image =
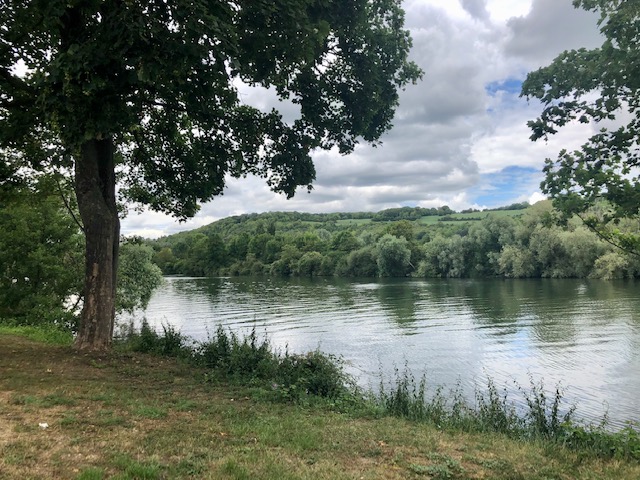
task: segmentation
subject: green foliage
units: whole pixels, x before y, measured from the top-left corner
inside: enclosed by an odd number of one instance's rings
[[[533,252],[528,248],[516,245],[508,245],[503,248],[498,261],[499,272],[507,278],[528,278],[537,276],[537,266]]]
[[[611,0],[574,0],[574,6],[600,12],[599,28],[605,40],[601,47],[591,50],[582,49],[562,52],[550,65],[529,74],[523,85],[522,95],[540,99],[545,107],[538,119],[528,124],[532,131],[532,140],[544,139],[571,122],[596,123],[606,120],[618,120],[613,127],[604,127],[590,137],[580,149],[573,152],[562,150],[556,160],[547,159],[542,190],[554,199],[554,204],[568,217],[578,213],[594,231],[623,250],[640,253],[640,235],[619,231],[617,224],[620,218],[639,218],[640,186],[638,171],[640,160],[640,122],[637,115],[640,104],[640,88],[635,80],[640,73],[637,60],[640,50],[637,37],[640,21],[636,2]],[[603,216],[589,211],[604,199],[610,208]]]
[[[542,438],[564,444],[567,438],[577,432],[593,431],[607,437],[605,430],[595,428],[589,429],[577,426],[573,421],[575,407],[565,408],[561,389],[557,386],[553,395],[550,399],[542,382],[536,383],[531,379],[530,389],[526,390],[519,386],[526,409],[519,411],[509,398],[507,391],[499,392],[492,380],[488,378],[486,390],[475,389],[475,405],[471,405],[466,402],[459,387],[451,391],[449,395],[445,395],[441,387],[436,387],[433,392],[428,391],[425,376],[418,383],[406,366],[403,372],[396,369],[394,378],[387,384],[381,381],[380,390],[375,400],[384,413],[416,421],[430,423],[442,428],[453,428],[465,431],[498,432],[515,438],[528,439]],[[626,449],[625,455],[633,455],[632,449]],[[583,448],[587,446],[586,442],[579,447]]]
[[[406,207],[386,209],[379,212],[372,216],[372,221],[378,222],[399,221],[405,220],[408,221],[413,221],[421,219],[422,217],[435,216],[442,216],[450,214],[454,212],[447,206],[443,206],[439,208]]]
[[[589,451],[598,456],[606,458],[616,458],[618,459],[629,458],[640,460],[640,435],[637,424],[630,424],[623,429],[617,432],[610,432],[605,429],[606,425],[585,427],[580,425],[564,424],[561,436],[563,444],[571,448]]]
[[[286,245],[281,254],[279,259],[274,262],[271,266],[271,275],[290,275],[295,273],[299,260],[303,253],[294,245]]]
[[[454,227],[441,222],[428,223],[403,221],[386,223],[372,222],[356,224],[344,222],[349,218],[360,218],[360,213],[339,213],[343,223],[336,222],[337,214],[308,214],[277,212],[239,216],[222,220],[196,230],[149,242],[166,273],[180,273],[190,275],[287,275],[306,276],[328,275],[354,277],[404,276],[459,278],[478,277],[532,278],[539,277],[569,278],[632,278],[640,275],[640,262],[621,252],[619,257],[609,255],[614,248],[588,229],[577,219],[563,223],[549,200],[524,209],[454,214],[459,220]],[[198,267],[204,265],[206,253],[198,247],[207,243],[209,238],[215,238],[221,252],[227,250],[227,258],[208,270]],[[640,224],[628,222],[622,226],[630,232],[640,232]],[[266,233],[265,225],[277,225],[277,236]],[[243,258],[238,252],[247,252]]]
[[[42,176],[33,185],[5,186],[0,187],[0,306],[0,317],[11,318],[22,324],[54,323],[63,326],[74,326],[74,312],[66,302],[73,296],[79,295],[81,288],[83,241],[80,229],[67,210],[61,195],[68,194],[68,189],[58,185],[56,179],[51,176]]]
[[[418,272],[419,276],[454,278],[458,278],[468,276],[468,271],[470,264],[470,242],[466,238],[458,235],[455,235],[449,238],[438,236],[424,246],[423,256],[424,260],[420,264]]]
[[[82,286],[84,239],[82,232],[74,217],[69,184],[61,178],[45,175],[32,185],[8,186],[1,187],[0,234],[0,317],[9,318],[15,323],[24,325],[49,324],[68,329],[76,329],[77,304],[82,300]],[[131,311],[136,308],[145,308],[152,293],[162,280],[161,270],[153,263],[154,250],[135,239],[131,239],[122,244],[119,268],[119,281],[117,293],[117,309]]]
[[[408,241],[404,237],[399,238],[389,234],[385,234],[378,242],[376,247],[378,271],[379,275],[385,277],[401,277],[406,275],[409,271],[411,252],[408,245]]]
[[[347,253],[357,249],[361,246],[353,231],[351,230],[344,230],[336,233],[333,237],[331,244],[331,249],[335,251],[345,252]]]
[[[299,400],[311,396],[335,399],[348,393],[348,385],[353,383],[343,371],[340,361],[333,356],[328,356],[318,351],[302,355],[280,354],[273,350],[267,339],[258,339],[255,329],[247,336],[241,339],[235,333],[226,331],[220,326],[212,337],[198,347],[194,353],[194,361],[222,374],[247,380],[257,380],[269,385],[276,397],[287,400]]]
[[[354,382],[344,371],[341,359],[315,351],[302,355],[277,352],[272,348],[267,338],[259,338],[254,327],[248,335],[241,338],[234,332],[225,330],[221,325],[205,342],[195,343],[171,326],[163,326],[163,333],[158,333],[144,321],[137,332],[131,327],[119,341],[120,348],[144,353],[185,358],[195,366],[204,367],[214,375],[262,385],[277,399],[289,401],[301,401],[308,398],[317,397],[335,400],[344,397],[352,397],[355,391]]]
[[[315,252],[308,252],[303,255],[298,262],[298,265],[296,271],[298,275],[305,276],[316,276],[320,274],[322,265],[323,257],[321,253],[313,251]]]
[[[238,8],[231,2],[189,4],[160,2],[156,4],[115,2],[78,4],[66,2],[10,2],[0,12],[0,44],[0,104],[2,123],[0,142],[8,158],[15,158],[19,151],[35,167],[67,163],[81,145],[91,139],[110,139],[129,168],[123,171],[123,194],[134,200],[182,217],[194,215],[198,200],[207,200],[222,193],[227,176],[260,175],[273,190],[292,197],[298,185],[309,185],[316,176],[309,153],[312,148],[338,148],[343,154],[352,151],[360,138],[373,143],[389,128],[398,99],[397,90],[421,78],[419,67],[407,60],[411,42],[399,1],[389,0],[319,3],[280,1],[265,3],[253,2]],[[273,88],[280,99],[290,99],[300,106],[301,116],[291,125],[285,124],[277,111],[265,113],[240,101],[236,81]],[[11,70],[17,60],[25,63],[29,73],[21,78]]]
[[[465,470],[459,462],[447,455],[433,453],[429,456],[430,460],[437,462],[437,463],[427,466],[413,464],[409,465],[409,470],[416,474],[423,475],[429,475],[429,478],[436,480],[447,480],[457,478],[465,478]]]
[[[343,274],[347,276],[360,277],[373,277],[377,276],[378,267],[377,264],[377,256],[375,247],[371,246],[367,246],[351,252],[346,259],[346,266]]]
[[[174,327],[170,325],[163,325],[163,334],[158,333],[144,320],[139,332],[135,332],[131,325],[123,338],[119,339],[126,347],[135,352],[155,354],[174,357],[179,356],[189,356],[191,351],[188,338],[183,335]]]
[[[385,229],[385,233],[394,236],[398,238],[403,238],[409,242],[411,242],[414,238],[414,228],[412,223],[406,220],[401,221],[392,223]]]
[[[237,260],[242,260],[246,257],[249,252],[250,237],[247,233],[243,233],[243,234],[233,237],[229,243],[228,248],[229,258]]]
[[[203,365],[216,371],[228,375],[248,379],[257,378],[261,379],[273,377],[276,366],[276,357],[267,339],[259,339],[254,328],[249,335],[241,339],[233,332],[228,332],[219,325],[213,337],[202,343],[198,349],[197,356]]]
[[[176,262],[176,258],[171,248],[169,247],[165,247],[160,250],[156,252],[154,252],[153,261],[161,270],[163,272],[170,274],[176,273],[177,269],[175,264]]]
[[[271,385],[281,398],[293,400],[299,400],[309,395],[332,399],[336,399],[350,394],[348,386],[353,385],[353,381],[349,378],[343,370],[342,363],[338,358],[332,355],[327,355],[319,351],[315,351],[302,355],[295,355],[287,354],[279,359],[279,364],[276,378],[278,382]]]
[[[475,398],[476,402],[475,409],[473,416],[478,428],[483,431],[490,431],[504,433],[510,435],[515,435],[519,434],[523,424],[523,420],[519,417],[515,407],[509,400],[507,391],[499,392],[493,380],[488,378],[486,392],[476,389]]]
[[[640,270],[639,262],[634,258],[616,251],[610,251],[599,257],[595,262],[591,277],[605,280],[627,278],[635,278]]]
[[[395,374],[395,382],[389,387],[385,387],[384,382],[381,382],[378,400],[384,412],[390,415],[415,420],[423,420],[426,418],[437,418],[444,414],[444,400],[439,391],[436,392],[433,399],[429,402],[425,402],[426,386],[426,378],[423,377],[417,385],[413,375],[405,368],[404,374],[400,374],[396,367]]]
[[[556,387],[554,397],[550,402],[548,396],[545,390],[542,381],[535,383],[532,377],[530,379],[530,391],[526,392],[521,389],[528,408],[524,421],[526,428],[531,435],[551,438],[556,437],[562,433],[565,425],[570,424],[575,410],[575,406],[570,407],[564,414],[561,414],[562,392],[559,386]]]
[[[514,243],[515,220],[510,217],[502,217],[494,215],[490,215],[481,221],[472,225],[469,229],[468,236],[468,241],[471,245],[470,262],[470,276],[494,276],[499,274],[499,258],[502,251],[505,246]]]
[[[116,310],[125,311],[132,313],[136,308],[145,309],[155,289],[162,284],[162,272],[158,266],[152,262],[154,254],[151,247],[126,239],[121,247],[119,263]]]

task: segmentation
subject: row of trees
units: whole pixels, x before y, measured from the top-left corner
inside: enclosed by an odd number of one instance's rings
[[[547,224],[548,212],[532,212],[515,221],[509,217],[489,217],[470,228],[467,235],[439,236],[424,245],[423,257],[416,272],[417,276],[434,277],[490,277],[525,278],[539,277],[546,278],[598,278],[602,279],[633,278],[640,275],[640,257],[619,250],[603,240],[579,221],[574,221],[564,227]]]
[[[539,277],[565,278],[572,277],[612,278],[635,277],[640,271],[640,264],[634,256],[615,249],[578,221],[561,226],[554,223],[555,212],[548,201],[537,204],[518,217],[494,214],[478,221],[462,223],[455,227],[425,226],[408,221],[392,222],[383,225],[372,222],[331,231],[322,224],[310,224],[303,230],[289,230],[285,224],[268,223],[266,228],[257,216],[254,223],[246,223],[244,231],[227,235],[212,226],[209,230],[185,233],[152,242],[156,252],[154,259],[166,274],[208,275],[296,275],[303,276],[400,277],[409,275],[428,277],[505,277],[516,278]],[[628,225],[628,231],[638,231],[633,225]]]

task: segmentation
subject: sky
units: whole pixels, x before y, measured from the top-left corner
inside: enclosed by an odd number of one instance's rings
[[[403,0],[406,16],[405,27],[411,31],[413,46],[410,57],[424,70],[423,80],[401,92],[393,129],[382,137],[383,144],[376,148],[361,143],[351,155],[343,156],[335,151],[318,151],[313,154],[316,170],[316,179],[311,194],[302,188],[293,199],[271,192],[259,178],[229,179],[224,194],[205,204],[194,218],[181,223],[169,216],[156,212],[130,213],[122,221],[122,234],[154,238],[196,228],[229,216],[270,211],[293,211],[317,213],[348,211],[373,211],[402,206],[438,207],[446,205],[455,210],[496,207],[524,201],[533,203],[544,198],[539,189],[545,157],[555,158],[560,150],[578,148],[590,135],[593,125],[571,124],[547,141],[532,142],[525,122],[536,118],[542,110],[541,103],[520,97],[521,84],[528,73],[548,64],[562,51],[581,47],[594,48],[603,43],[597,26],[598,14],[574,9],[571,0]],[[262,108],[281,107],[286,119],[288,105],[279,103],[273,91],[243,87],[240,95],[244,102]]]

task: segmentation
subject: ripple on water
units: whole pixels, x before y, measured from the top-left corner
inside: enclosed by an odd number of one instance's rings
[[[267,334],[273,346],[295,352],[318,349],[344,357],[361,385],[378,385],[380,372],[390,378],[395,367],[403,368],[405,362],[417,377],[426,373],[429,384],[452,388],[459,382],[468,394],[475,384],[484,385],[487,374],[499,385],[514,389],[515,382],[527,388],[530,376],[542,380],[551,391],[558,383],[565,387],[568,401],[579,403],[579,411],[587,419],[600,420],[606,404],[613,424],[622,425],[625,419],[640,420],[635,401],[640,397],[640,300],[634,283],[590,283],[575,280],[511,281],[400,280],[359,282],[340,279],[313,280],[236,278],[214,279],[173,278],[169,280],[152,298],[145,316],[153,326],[170,322],[187,335],[203,340],[220,325],[244,334],[255,327],[259,334]]]

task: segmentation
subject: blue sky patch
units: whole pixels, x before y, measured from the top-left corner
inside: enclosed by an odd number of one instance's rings
[[[499,92],[504,92],[508,94],[515,95],[519,95],[521,91],[523,81],[519,79],[513,78],[507,78],[506,80],[500,81],[495,81],[488,84],[485,87],[486,92],[491,96],[495,96]]]
[[[471,199],[477,204],[486,206],[490,208],[502,206],[516,202],[521,201],[523,196],[528,198],[530,195],[539,190],[539,185],[543,177],[542,171],[538,169],[529,167],[510,166],[498,172],[482,175],[478,194]]]

